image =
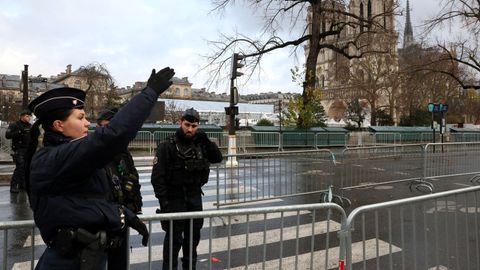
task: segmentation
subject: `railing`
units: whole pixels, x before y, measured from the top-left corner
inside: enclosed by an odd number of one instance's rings
[[[0,151],[7,153],[11,153],[11,140],[7,139],[6,139],[5,135],[7,128],[7,126],[0,126]]]
[[[358,269],[480,269],[479,248],[479,232],[480,228],[478,223],[480,202],[479,198],[480,187],[473,187],[370,205],[362,206],[352,211],[348,217],[341,234],[341,242],[345,247],[345,258],[341,258],[341,265],[345,259],[346,270]],[[375,241],[367,240],[373,237]],[[356,252],[352,252],[355,248]]]
[[[414,179],[418,179],[422,177],[422,167],[424,152],[423,146],[414,144],[410,145],[400,145],[386,146],[349,148],[344,149],[342,155],[338,156],[339,162],[337,173],[337,179],[340,178],[341,182],[336,186],[343,190],[372,186],[390,183],[408,181]]]
[[[480,142],[461,142],[457,143],[430,143],[425,146],[422,179],[413,183],[417,189],[425,189],[428,191],[433,191],[434,187],[433,183],[429,182],[430,180],[435,178],[456,177],[458,181],[464,181],[469,179],[471,182],[478,183],[480,179],[479,177],[480,173]]]
[[[450,141],[453,142],[480,142],[480,133],[452,133],[454,132],[450,133]]]
[[[293,196],[325,192],[333,184],[335,173],[335,155],[329,150],[321,150],[292,151],[229,155],[224,156],[225,161],[234,156],[238,162],[238,167],[228,167],[228,162],[221,163],[215,167],[216,174],[217,194],[217,207],[263,200],[270,200]]]
[[[258,132],[242,131],[236,133],[236,144],[238,152],[247,152],[248,149],[277,149],[279,152],[285,148],[301,148],[306,147],[316,149],[321,147],[338,146],[345,147],[348,141],[350,135],[343,133],[318,133],[306,132],[308,133],[298,132],[294,133],[290,132],[286,133],[274,132]],[[156,131],[152,133],[148,131],[140,131],[134,140],[130,143],[129,147],[138,150],[146,150],[150,155],[154,153],[159,142],[166,140],[166,138],[175,133],[175,131]],[[228,149],[228,132],[206,132],[209,138],[217,144],[222,149]]]
[[[251,269],[259,269],[263,267],[270,269],[329,269],[335,267],[339,260],[339,252],[333,252],[333,248],[338,249],[337,233],[341,228],[341,222],[347,219],[344,210],[336,204],[307,204],[297,205],[231,210],[217,210],[197,212],[172,213],[144,216],[140,218],[146,222],[150,235],[150,240],[147,247],[140,246],[140,240],[135,231],[130,231],[131,241],[126,245],[131,247],[128,258],[130,266],[141,264],[143,268],[154,269],[161,269],[161,264],[164,234],[158,221],[170,224],[182,220],[191,225],[193,219],[204,219],[204,226],[202,230],[203,237],[197,249],[199,259],[208,258],[208,262],[205,267],[209,269],[243,269],[247,266]],[[3,230],[2,269],[10,269],[12,265],[33,269],[38,257],[45,247],[42,241],[35,234],[34,222],[30,221],[18,221],[0,222],[0,231]],[[22,254],[18,249],[9,251],[8,240],[9,235],[14,235],[19,230],[31,231]],[[222,260],[213,264],[212,258],[219,253],[223,254]],[[15,253],[15,259],[27,260],[27,262],[20,262],[11,260],[9,255]],[[19,248],[17,244],[11,243],[11,248]],[[187,248],[192,249],[192,242]],[[194,229],[190,226],[190,232]]]
[[[343,209],[337,205],[329,203],[282,206],[242,209],[216,210],[152,215],[140,217],[146,223],[151,236],[147,247],[140,246],[140,237],[131,230],[129,260],[130,266],[138,265],[150,269],[159,269],[161,265],[164,233],[158,221],[162,221],[172,225],[174,221],[184,220],[192,231],[192,221],[196,219],[204,219],[203,236],[197,249],[199,260],[204,261],[202,269],[348,269],[480,269],[480,229],[479,225],[480,199],[480,186],[466,188],[387,202],[361,206],[353,210],[347,217]],[[0,230],[3,230],[3,241],[0,260],[2,269],[18,268],[33,269],[37,259],[45,246],[36,233],[33,221],[18,221],[0,222]],[[20,234],[18,230],[30,233],[23,248],[9,238]],[[211,260],[220,254],[223,260]],[[337,241],[337,233],[341,241]]]

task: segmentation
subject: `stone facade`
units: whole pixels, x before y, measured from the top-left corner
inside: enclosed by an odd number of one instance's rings
[[[378,67],[382,66],[388,70],[398,70],[397,49],[397,42],[398,36],[394,29],[394,18],[392,14],[384,15],[385,11],[391,8],[389,5],[393,5],[393,0],[352,0],[347,7],[340,8],[365,19],[371,18],[375,20],[375,24],[369,26],[350,28],[339,36],[330,36],[326,39],[333,44],[341,45],[353,41],[361,32],[362,34],[357,44],[364,46],[361,50],[351,47],[349,50],[350,55],[357,54],[363,50],[376,51],[388,51],[388,59],[382,59],[381,54],[375,54],[357,59],[350,60],[342,55],[329,49],[322,49],[318,56],[316,77],[317,85],[322,91],[322,105],[324,106],[329,122],[338,122],[342,120],[345,111],[349,102],[354,98],[362,98],[367,94],[356,85],[352,76],[360,71],[355,69],[360,66],[370,65],[373,66],[377,65],[377,71],[379,73]],[[390,89],[386,89],[381,91],[376,106],[387,106],[388,98],[385,93],[393,91]],[[332,18],[323,18],[321,29],[328,29],[336,20]],[[372,33],[366,34],[370,29]]]

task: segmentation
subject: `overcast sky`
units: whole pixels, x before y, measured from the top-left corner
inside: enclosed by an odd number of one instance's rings
[[[24,64],[29,64],[29,74],[49,76],[63,72],[68,64],[72,64],[73,69],[93,62],[104,64],[112,74],[119,86],[131,85],[136,81],[146,81],[152,68],[161,68],[167,65],[175,69],[177,77],[188,77],[194,88],[206,87],[206,74],[197,72],[207,61],[200,56],[207,54],[211,51],[206,41],[218,39],[220,32],[258,33],[261,22],[259,17],[246,7],[242,6],[228,7],[226,14],[209,13],[212,7],[209,0],[139,0],[135,1],[119,0],[69,0],[65,1],[45,0],[0,0],[0,74],[20,74]],[[269,91],[300,92],[300,87],[291,81],[290,68],[303,65],[304,59],[302,49],[299,59],[295,60],[288,49],[264,57],[260,76],[255,76],[244,86],[238,89],[241,94]],[[423,19],[434,14],[441,0],[410,0],[413,26],[421,25]],[[403,36],[404,18],[397,18],[397,28]],[[227,89],[209,89],[224,93]],[[406,0],[400,0],[400,4],[405,7]],[[414,34],[419,31],[414,27]]]

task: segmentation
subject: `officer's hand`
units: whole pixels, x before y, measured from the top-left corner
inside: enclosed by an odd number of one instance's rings
[[[142,234],[142,244],[143,246],[147,246],[149,237],[149,233],[145,224],[134,214],[129,209],[125,208],[124,207],[125,217],[125,221],[126,225],[137,231],[141,236]]]
[[[197,131],[197,132],[194,137],[194,139],[193,139],[195,143],[208,143],[209,141],[209,139],[206,133],[202,131]]]
[[[159,95],[166,91],[172,83],[171,79],[175,73],[173,69],[167,67],[163,69],[156,73],[154,68],[152,71],[152,73],[147,83],[147,85],[157,92]]]

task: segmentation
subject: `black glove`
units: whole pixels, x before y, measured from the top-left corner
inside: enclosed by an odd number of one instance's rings
[[[210,142],[210,141],[206,133],[202,131],[197,131],[197,132],[194,137],[194,139],[193,139],[195,143],[205,143],[205,144]]]
[[[173,69],[166,67],[158,72],[157,74],[153,68],[152,73],[146,85],[156,91],[156,93],[160,95],[161,94],[167,90],[172,83],[171,79],[175,73]]]
[[[135,230],[141,235],[142,235],[142,244],[143,246],[147,246],[149,237],[149,233],[146,226],[132,211],[125,207],[123,207],[123,209],[125,217],[125,224]]]

